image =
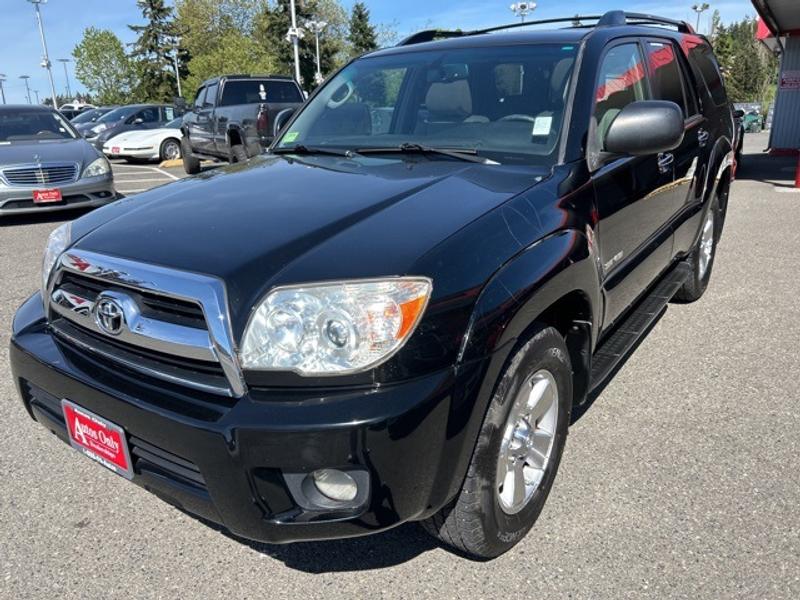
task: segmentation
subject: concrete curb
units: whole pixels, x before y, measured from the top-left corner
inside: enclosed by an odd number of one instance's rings
[[[159,166],[161,168],[167,168],[182,167],[183,163],[181,159],[174,159],[172,160],[166,160],[160,163]]]

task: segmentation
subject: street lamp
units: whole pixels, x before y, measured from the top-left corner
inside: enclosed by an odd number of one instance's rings
[[[2,97],[2,102],[5,106],[6,102],[3,86],[3,82],[4,83],[6,79],[6,75],[1,73],[0,74],[0,97]]]
[[[66,96],[68,100],[72,100],[72,96],[70,88],[69,76],[68,74],[67,63],[71,62],[70,59],[64,58],[56,59],[63,64],[64,71],[66,83]]]
[[[182,97],[182,92],[179,69],[179,61],[178,52],[179,48],[180,38],[175,37],[172,38],[173,52],[173,61],[176,80],[177,86],[178,98]]]
[[[696,29],[699,33],[700,25],[700,20],[701,14],[710,8],[710,5],[707,3],[703,3],[701,4],[696,4],[691,7],[697,14]]]
[[[36,100],[36,101],[37,106],[40,102],[39,97],[39,91],[37,90],[31,90],[34,92]]]
[[[47,0],[29,0],[35,7],[36,16],[40,34],[43,51],[43,59],[41,65],[43,67],[47,70],[51,89],[52,99],[54,109],[58,109],[57,101],[57,97],[48,53],[40,9],[40,5],[46,3]]]
[[[26,93],[28,104],[29,104],[33,103],[31,101],[30,90],[28,81],[31,77],[27,75],[21,75],[20,78],[24,80],[26,89]]]
[[[327,22],[318,20],[310,20],[305,23],[306,28],[314,34],[316,47],[316,73],[315,80],[318,85],[322,83],[324,79],[321,72],[319,37],[322,32],[327,26]]]
[[[510,8],[524,23],[528,14],[534,11],[537,6],[536,2],[518,2],[511,5]]]
[[[286,35],[286,39],[292,43],[293,47],[295,70],[295,77],[298,83],[302,86],[300,70],[299,51],[299,40],[303,37],[304,33],[302,29],[297,27],[296,11],[295,0],[290,0],[290,4],[291,26]]]

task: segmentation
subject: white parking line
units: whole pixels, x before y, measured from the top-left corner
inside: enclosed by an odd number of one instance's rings
[[[151,182],[168,182],[173,181],[162,177],[154,178],[137,178],[130,180],[121,180],[115,177],[115,182],[122,184],[128,183]]]

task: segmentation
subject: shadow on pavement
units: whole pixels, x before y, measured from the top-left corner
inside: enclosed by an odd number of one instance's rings
[[[763,151],[755,152],[751,151],[743,153],[741,161],[736,173],[736,179],[767,182],[779,187],[793,188],[798,158],[789,156],[771,156]]]
[[[47,223],[57,223],[74,220],[93,210],[93,208],[81,208],[77,209],[66,209],[57,211],[37,213],[32,213],[21,215],[11,215],[0,218],[0,228],[5,227],[42,224]]]

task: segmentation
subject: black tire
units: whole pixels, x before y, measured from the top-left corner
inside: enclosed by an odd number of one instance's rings
[[[187,174],[192,175],[199,173],[201,169],[200,160],[192,154],[191,146],[188,138],[184,137],[181,141],[181,152],[184,169]]]
[[[160,161],[171,160],[176,160],[182,158],[183,154],[181,142],[175,138],[168,138],[162,142],[159,152],[159,157]],[[175,153],[177,155],[173,155],[173,148]]]
[[[719,199],[715,197],[703,218],[700,237],[687,261],[692,269],[690,274],[686,281],[674,296],[673,301],[684,303],[689,303],[697,301],[702,297],[706,290],[712,274],[717,245],[722,224],[722,216],[719,206]],[[710,243],[710,255],[704,268],[703,264],[703,255],[709,247]],[[706,229],[709,224],[709,219],[713,219],[710,229],[710,241],[705,235]]]
[[[230,153],[231,157],[230,164],[247,162],[248,158],[247,152],[243,145],[239,144],[231,145]]]
[[[501,376],[483,422],[464,483],[458,496],[436,514],[421,523],[423,528],[446,544],[471,557],[482,559],[493,558],[507,551],[521,540],[537,520],[553,484],[565,445],[572,402],[572,380],[570,359],[564,340],[555,328],[537,326],[528,340],[515,353]],[[551,374],[558,391],[556,426],[550,454],[539,483],[519,512],[510,514],[501,506],[497,484],[498,464],[508,417],[514,406],[514,400],[523,385],[528,385],[531,376],[544,370]]]

